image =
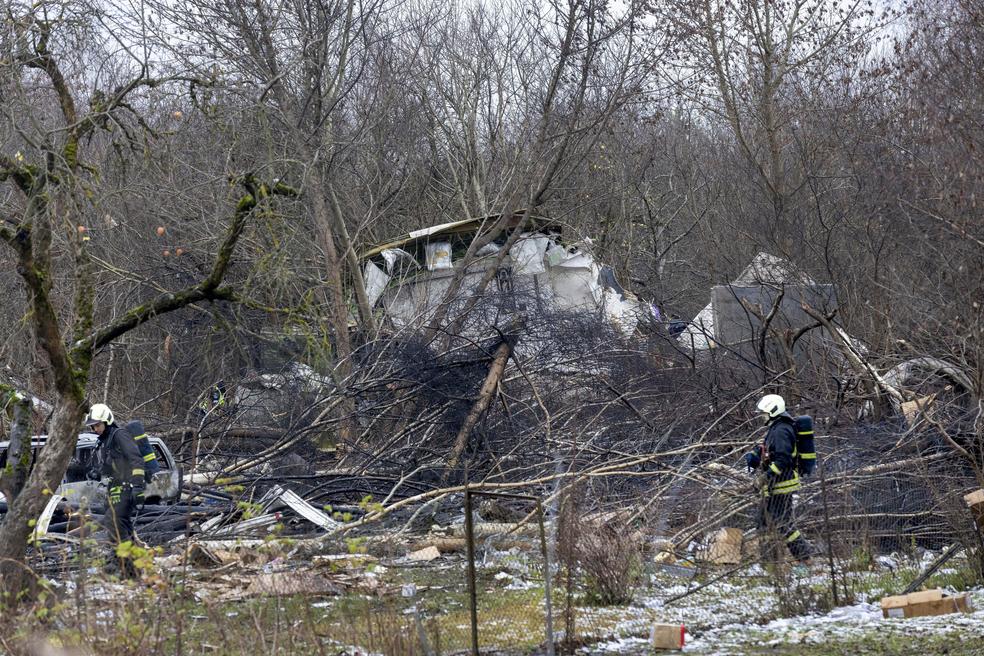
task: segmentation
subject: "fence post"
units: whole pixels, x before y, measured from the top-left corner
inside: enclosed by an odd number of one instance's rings
[[[548,547],[546,537],[544,511],[540,499],[537,499],[537,508],[539,527],[539,532],[544,564],[545,612],[546,652],[546,656],[554,656],[554,639],[552,621],[552,595],[551,566]]]
[[[832,546],[833,538],[830,525],[830,518],[828,504],[827,486],[825,476],[825,467],[823,462],[819,462],[819,470],[821,486],[821,493],[824,516],[824,530],[826,534],[827,552],[830,572],[833,601],[835,606],[840,606],[836,575],[836,570]]]
[[[479,656],[478,645],[477,598],[473,517],[473,507],[472,492],[470,487],[466,485],[464,493],[465,517],[465,531],[468,565],[468,576],[470,607],[471,641],[471,652],[473,656]]]

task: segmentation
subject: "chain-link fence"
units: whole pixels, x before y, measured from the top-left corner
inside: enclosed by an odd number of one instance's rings
[[[343,622],[358,630],[351,638],[352,643],[384,653],[439,655],[469,653],[553,653],[554,638],[552,628],[554,596],[551,586],[547,529],[540,500],[531,496],[491,493],[468,488],[463,499],[464,522],[444,537],[433,537],[403,564],[401,595],[380,598],[365,609],[355,608],[343,617]],[[495,516],[497,511],[513,513],[509,519]]]
[[[488,650],[495,651],[525,645],[531,649],[544,644],[546,654],[553,654],[553,614],[551,592],[550,562],[543,508],[538,499],[528,496],[485,492],[466,489],[464,498],[465,516],[465,537],[467,544],[470,627],[470,649],[473,654]],[[483,535],[496,535],[500,529],[494,525],[475,525],[475,499],[481,497],[518,501],[535,506],[531,525],[537,530],[530,537],[534,545],[528,557],[517,560],[513,569],[520,570],[518,575],[500,567],[480,570],[478,552]],[[510,580],[503,589],[495,580],[504,578]],[[512,531],[517,527],[510,527],[505,533]]]

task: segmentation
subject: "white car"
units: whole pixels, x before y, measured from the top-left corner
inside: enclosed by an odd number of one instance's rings
[[[92,433],[83,433],[78,436],[76,450],[62,483],[56,491],[74,506],[84,505],[91,507],[103,505],[105,494],[105,481],[88,480],[87,474],[94,464],[95,451],[98,444],[98,436]],[[155,452],[160,469],[145,489],[145,502],[149,504],[174,503],[180,499],[182,483],[182,472],[169,448],[160,438],[149,436],[149,442]],[[32,467],[36,457],[38,449],[43,448],[48,436],[34,436],[32,440]],[[0,469],[6,465],[9,441],[0,442]]]

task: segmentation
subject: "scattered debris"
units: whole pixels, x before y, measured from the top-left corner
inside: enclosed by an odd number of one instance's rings
[[[538,587],[537,584],[525,580],[508,572],[503,571],[498,573],[494,576],[494,579],[501,582],[507,582],[504,588],[506,590],[526,590]]]
[[[223,563],[223,559],[208,547],[200,543],[193,543],[188,550],[187,562],[198,567],[209,568],[221,566]]]
[[[676,578],[684,578],[688,579],[696,577],[697,569],[693,564],[686,561],[678,561],[677,563],[671,564],[661,564],[660,567],[661,571]]]
[[[436,546],[431,546],[412,552],[407,556],[408,560],[415,562],[429,562],[441,556],[441,553]]]
[[[264,574],[260,574],[252,579],[244,594],[248,596],[277,596],[300,595],[334,595],[343,593],[344,588],[323,575],[316,572],[299,572],[293,571]]]
[[[365,568],[379,561],[377,557],[367,554],[358,553],[354,554],[323,554],[314,556],[312,562],[318,566],[326,566],[331,569],[335,570],[340,569],[352,569]]]
[[[511,535],[515,536],[528,535],[534,535],[538,530],[537,524],[531,523],[522,524],[516,523],[502,523],[480,522],[473,525],[473,533],[476,538],[482,538],[497,535]],[[454,532],[456,536],[464,536],[465,532],[464,524],[454,526]]]
[[[712,537],[710,547],[707,553],[706,559],[715,565],[728,564],[737,564],[741,562],[742,556],[743,532],[736,528],[722,528]]]
[[[889,571],[895,571],[899,565],[898,561],[892,556],[880,555],[875,558],[875,562],[881,567]]]
[[[984,489],[980,489],[964,496],[964,500],[974,516],[975,522],[980,530],[984,532]]]

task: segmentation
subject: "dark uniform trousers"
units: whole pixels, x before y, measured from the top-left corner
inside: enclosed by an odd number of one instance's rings
[[[143,490],[137,490],[130,483],[112,484],[108,491],[107,510],[103,520],[103,527],[107,530],[111,543],[116,544],[129,540],[133,537],[134,527],[133,519],[137,505],[137,495]]]
[[[792,494],[773,494],[762,498],[758,522],[759,531],[763,534],[763,557],[767,560],[771,559],[779,560],[781,553],[781,548],[776,548],[776,543],[780,541],[784,542],[790,553],[797,560],[803,560],[811,557],[811,547],[801,533],[795,526],[795,521]]]

